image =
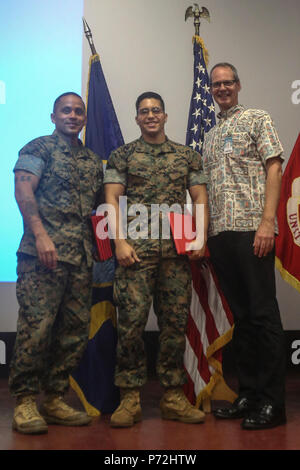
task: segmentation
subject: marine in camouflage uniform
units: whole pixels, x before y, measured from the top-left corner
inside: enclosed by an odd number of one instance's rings
[[[170,207],[176,203],[183,214],[187,189],[206,187],[199,154],[187,147],[168,140],[163,131],[164,115],[160,107],[160,100],[145,98],[140,103],[139,111],[145,107],[154,106],[150,110],[146,108],[145,115],[137,120],[143,133],[141,138],[114,151],[109,158],[104,181],[107,202],[115,204],[110,192],[117,191],[117,195],[126,195],[128,208],[135,204],[141,204],[147,209],[148,217],[145,224],[138,227],[140,239],[133,239],[136,226],[132,217],[128,217],[129,227],[126,242],[132,250],[132,257],[122,258],[118,253],[118,240],[116,240],[116,253],[119,264],[115,275],[114,296],[118,311],[118,332],[117,363],[115,375],[115,384],[123,389],[132,389],[143,386],[146,381],[146,360],[142,335],[145,328],[152,300],[160,332],[157,371],[161,384],[167,388],[181,386],[186,380],[183,364],[183,357],[185,349],[185,333],[191,298],[191,275],[188,257],[177,254],[172,236],[167,239],[162,239],[162,213],[155,222],[151,217],[151,205],[160,205],[165,204]],[[111,425],[130,426],[130,421],[115,419],[113,414]],[[147,129],[148,120],[160,138],[161,142],[151,138],[152,130]],[[155,231],[160,234],[157,238],[153,238],[153,226]],[[138,420],[140,413],[136,412],[134,421]]]
[[[69,374],[77,365],[87,344],[91,301],[92,277],[92,254],[93,238],[90,220],[91,211],[99,201],[103,178],[102,163],[99,157],[79,141],[78,134],[85,122],[85,109],[81,98],[70,93],[61,98],[57,105],[59,109],[52,115],[57,128],[52,135],[35,139],[22,148],[14,169],[16,181],[16,196],[24,221],[24,233],[18,250],[17,283],[17,297],[19,305],[19,315],[17,327],[17,336],[11,366],[9,382],[11,394],[17,398],[28,395],[37,395],[42,389],[47,394],[63,395],[69,387]],[[49,247],[41,249],[33,224],[27,221],[34,209],[29,207],[29,196],[20,196],[26,183],[34,188],[34,198],[42,231],[53,250],[49,259]],[[76,116],[77,107],[84,115]],[[75,106],[75,117],[71,107]]]
[[[193,185],[203,184],[205,178],[201,173],[201,166],[199,155],[190,148],[168,140],[160,145],[151,145],[140,138],[130,144],[123,146],[111,154],[108,163],[104,183],[120,183],[126,186],[127,205],[142,204],[149,210],[148,226],[141,235],[149,235],[147,239],[140,238],[134,241],[130,236],[130,227],[127,241],[134,249],[140,260],[129,267],[120,265],[116,271],[114,287],[114,297],[119,310],[118,333],[119,333],[116,384],[121,387],[140,386],[146,382],[146,359],[143,350],[142,334],[144,330],[153,298],[160,331],[160,348],[158,362],[158,374],[162,384],[166,386],[179,385],[185,383],[185,375],[182,362],[185,348],[185,331],[191,296],[191,276],[188,257],[177,255],[173,238],[162,239],[160,230],[159,239],[151,239],[150,227],[151,223],[151,205],[179,204],[183,212],[186,201],[186,189]],[[129,216],[129,226],[134,218]]]

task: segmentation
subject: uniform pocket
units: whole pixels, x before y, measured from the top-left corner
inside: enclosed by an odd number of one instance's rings
[[[181,163],[179,164],[174,164],[168,168],[168,177],[172,180],[170,181],[175,181],[178,179],[182,179],[187,177],[188,173],[188,166]]]
[[[151,179],[153,174],[153,170],[151,167],[143,166],[139,166],[137,167],[129,167],[128,170],[128,177],[131,178],[135,178],[139,180],[149,180]]]
[[[19,276],[24,273],[33,272],[35,271],[37,258],[35,257],[21,253],[18,255],[17,270],[17,275]]]

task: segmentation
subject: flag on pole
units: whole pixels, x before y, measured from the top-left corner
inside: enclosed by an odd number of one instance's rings
[[[194,36],[193,41],[194,63],[194,76],[192,96],[191,98],[186,136],[186,144],[202,154],[202,150],[205,133],[209,131],[216,124],[215,115],[215,110],[213,100],[210,92],[208,72],[207,71],[205,59],[208,60],[208,54],[203,41],[199,36]]]
[[[279,234],[276,240],[276,266],[281,274],[282,278],[300,292],[300,134],[299,134],[291,155],[288,162],[283,175],[281,189],[281,195],[277,213],[279,230]]]
[[[116,327],[116,311],[113,301],[113,282],[115,267],[115,261],[114,257],[103,262],[95,263],[94,268],[93,289],[90,332],[88,345],[79,365],[70,378],[70,383],[80,399],[88,414],[92,416],[97,416],[101,413],[112,413],[119,404],[119,390],[114,384],[114,371],[115,367],[117,338]],[[108,158],[113,150],[124,144],[122,135],[114,108],[106,82],[98,53],[90,56],[89,67],[89,75],[87,89],[87,122],[84,139],[86,146],[103,158],[104,169]]]
[[[222,347],[232,339],[233,317],[219,286],[208,256],[205,262],[191,262],[192,278],[192,298],[186,336],[186,347],[184,362],[188,378],[188,382],[184,387],[185,394],[193,404],[209,412],[211,400],[227,400],[233,402],[237,395],[225,384],[222,369]],[[207,71],[208,54],[203,41],[199,36],[194,36],[193,40],[194,46],[194,81],[189,113],[186,137],[186,144],[202,155],[202,151],[204,136],[216,123],[214,106],[209,86],[209,79]]]
[[[113,150],[124,144],[124,140],[120,128],[109,91],[106,82],[102,68],[99,55],[95,54],[90,57],[89,66],[89,72],[87,94],[87,123],[85,131],[85,145],[103,158],[105,163]]]

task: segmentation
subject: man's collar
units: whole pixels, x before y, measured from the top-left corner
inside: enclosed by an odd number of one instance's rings
[[[245,108],[243,105],[239,104],[238,104],[227,110],[219,112],[217,115],[217,118],[220,119],[226,119],[232,116],[237,112],[240,112],[244,110]]]
[[[171,142],[166,135],[166,139],[163,143],[157,144],[153,144],[145,141],[143,137],[141,136],[138,140],[138,144],[136,150],[139,152],[145,152],[145,148],[149,149],[149,153],[155,153],[155,149],[159,149],[159,153],[170,153],[174,152],[174,147],[173,147]]]
[[[64,144],[69,149],[71,148],[69,144],[65,138],[59,133],[58,133],[56,129],[55,129],[52,134],[54,136],[57,138],[60,145]],[[82,141],[78,138],[78,143],[79,147],[82,147],[83,145]]]

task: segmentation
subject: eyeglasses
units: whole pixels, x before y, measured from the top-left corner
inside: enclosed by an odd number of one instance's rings
[[[214,89],[216,89],[221,88],[222,84],[227,88],[232,86],[237,80],[226,80],[224,81],[220,81],[211,83],[211,87]]]
[[[163,111],[161,108],[157,107],[152,107],[154,108],[143,108],[138,110],[138,114],[141,115],[145,116],[149,114],[151,111],[153,115],[158,115],[164,112]]]

